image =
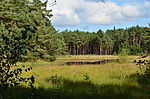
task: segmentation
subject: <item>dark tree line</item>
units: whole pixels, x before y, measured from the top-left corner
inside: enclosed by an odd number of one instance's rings
[[[96,32],[91,32],[93,33],[80,31],[79,30],[71,31],[66,30],[60,33],[59,35],[61,35],[64,39],[67,47],[67,51],[69,54],[76,55],[96,54],[99,55],[116,55],[120,53],[122,49],[125,49],[129,51],[129,55],[136,55],[146,53],[144,54],[149,54],[150,52],[150,29],[147,27],[141,27],[137,25],[137,26],[130,27],[125,29],[119,28],[121,29],[117,29],[115,28],[111,30],[106,30],[108,31],[104,32],[100,29]]]

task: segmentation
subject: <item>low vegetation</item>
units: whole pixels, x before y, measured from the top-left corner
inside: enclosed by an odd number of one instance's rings
[[[34,95],[32,96],[34,99],[38,99],[42,98],[47,99],[53,98],[54,99],[86,99],[84,98],[91,99],[111,99],[109,98],[116,99],[149,99],[150,97],[149,90],[150,92],[148,85],[144,85],[144,86],[140,83],[139,83],[136,75],[138,70],[137,65],[133,62],[134,58],[137,59],[137,57],[132,56],[128,57],[133,59],[128,62],[124,63],[111,63],[96,65],[75,65],[69,66],[64,64],[60,64],[63,62],[64,63],[69,61],[71,60],[67,60],[68,58],[72,60],[79,59],[86,59],[83,61],[96,61],[89,58],[94,59],[98,59],[117,58],[117,56],[94,56],[90,55],[88,56],[79,56],[82,57],[76,56],[63,56],[57,58],[59,59],[55,62],[50,63],[48,62],[43,63],[45,62],[40,61],[34,64],[29,62],[25,64],[27,64],[33,67],[33,70],[28,73],[24,73],[23,76],[27,76],[34,75],[36,79],[35,80],[35,85],[34,83],[35,88]],[[21,85],[20,87],[7,89],[7,93],[8,99],[26,99],[31,96],[30,88],[25,85]],[[20,90],[19,92],[17,91]]]

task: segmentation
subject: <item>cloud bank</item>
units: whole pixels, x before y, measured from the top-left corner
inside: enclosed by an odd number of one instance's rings
[[[107,1],[106,3],[101,2],[97,2],[100,0],[57,0],[57,5],[53,6],[49,6],[46,8],[51,9],[52,9],[52,13],[53,15],[52,19],[51,19],[54,26],[74,26],[80,24],[100,24],[109,25],[120,24],[124,22],[130,21],[134,21],[140,18],[145,17],[149,17],[149,15],[147,11],[145,11],[146,8],[150,8],[150,2],[146,1],[144,2],[146,3],[138,4],[132,4],[128,3],[121,5],[111,1]],[[49,4],[55,0],[49,0],[48,5],[51,5]]]

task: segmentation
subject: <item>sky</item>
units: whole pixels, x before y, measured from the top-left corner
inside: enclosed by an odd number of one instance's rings
[[[138,25],[141,26],[148,26],[148,23],[150,23],[150,0],[103,0],[106,2],[105,3],[100,0],[57,0],[57,4],[55,5],[51,4],[56,0],[49,0],[47,5],[47,9],[52,9],[52,12],[53,16],[51,19],[52,25],[57,29],[55,30],[63,31],[67,29],[70,30],[78,30],[76,29],[83,31],[95,32],[101,29],[104,31],[106,31],[108,29],[113,29],[114,27],[119,28],[125,28]]]

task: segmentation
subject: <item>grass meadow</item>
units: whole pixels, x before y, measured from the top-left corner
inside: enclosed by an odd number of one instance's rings
[[[104,64],[100,64],[94,65],[95,64],[86,65],[88,64],[82,65],[73,65],[69,66],[65,64],[66,62],[79,61],[96,61],[106,59],[117,59],[120,57],[116,56],[110,56],[88,55],[83,56],[85,55],[72,56],[69,55],[65,56],[59,56],[55,62],[47,62],[39,60],[35,62],[18,63],[18,65],[22,65],[31,66],[33,67],[32,71],[23,74],[23,76],[29,76],[34,75],[36,80],[34,85],[35,89],[33,90],[27,87],[23,84],[19,87],[13,88],[8,89],[6,93],[7,99],[150,99],[150,86],[148,85],[144,85],[140,83],[136,74],[138,70],[138,69],[133,60],[138,59],[138,57],[136,56],[130,56],[126,59],[129,61],[113,62],[112,62]]]

